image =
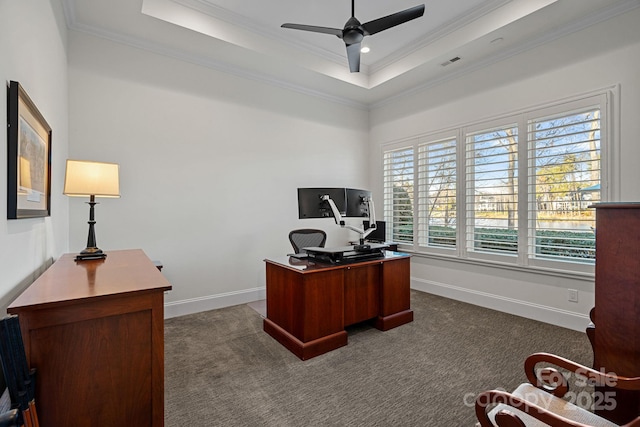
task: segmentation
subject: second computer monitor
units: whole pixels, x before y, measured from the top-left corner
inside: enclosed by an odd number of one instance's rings
[[[376,229],[369,234],[366,239],[373,242],[386,242],[386,225],[385,221],[376,221]],[[365,230],[369,229],[370,225],[369,221],[364,221],[363,224]]]
[[[372,196],[371,191],[365,190],[346,188],[346,217],[369,217],[369,206],[368,201]]]

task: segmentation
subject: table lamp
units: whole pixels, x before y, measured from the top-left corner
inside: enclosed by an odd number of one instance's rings
[[[76,256],[76,261],[92,259],[104,259],[108,255],[96,246],[94,210],[95,202],[95,197],[120,197],[119,190],[119,165],[114,163],[109,163],[89,161],[67,160],[64,188],[63,194],[74,197],[89,197],[90,212],[89,217],[89,230],[87,242],[87,247]]]

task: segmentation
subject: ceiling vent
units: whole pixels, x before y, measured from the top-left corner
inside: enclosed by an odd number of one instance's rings
[[[461,58],[457,56],[453,58],[452,58],[445,62],[440,65],[444,67],[449,65],[460,60]]]

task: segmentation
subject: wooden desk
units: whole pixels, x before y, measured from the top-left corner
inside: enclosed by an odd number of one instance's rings
[[[41,427],[79,426],[162,426],[164,422],[164,356],[163,293],[172,287],[142,250],[109,251],[105,260],[74,261],[75,254],[64,255],[56,262],[9,306],[8,312],[19,316],[29,366],[37,369],[36,386],[36,401]]]
[[[278,259],[266,259],[267,316],[262,323],[265,331],[301,359],[306,360],[348,344],[346,326],[369,320],[379,329],[384,331],[413,321],[413,312],[410,308],[410,255],[387,251],[384,258],[343,265],[320,264],[311,261],[285,257]]]

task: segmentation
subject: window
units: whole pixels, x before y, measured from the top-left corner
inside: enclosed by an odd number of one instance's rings
[[[385,152],[384,157],[384,217],[387,224],[387,233],[392,240],[399,243],[412,243],[414,231],[413,227],[414,171],[414,148],[409,148],[402,149]]]
[[[561,258],[582,261],[595,259],[595,210],[588,208],[591,204],[600,200],[600,108],[593,107],[576,112],[531,120],[528,125],[531,165],[529,178],[533,190],[530,197],[529,216],[529,257],[550,259]]]
[[[456,220],[457,216],[456,191],[457,166],[456,157],[456,138],[419,145],[419,191],[418,195],[420,223],[419,227],[420,245],[423,246],[456,249]]]
[[[530,266],[587,272],[591,271],[595,258],[595,211],[589,207],[602,199],[606,189],[603,168],[607,145],[606,139],[608,91],[584,97],[431,135],[423,135],[401,143],[388,145],[383,148],[384,204],[384,218],[387,222],[388,238],[399,243],[406,250]]]
[[[518,249],[518,190],[518,133],[517,124],[504,127],[482,131],[467,135],[467,160],[466,164],[467,194],[467,229],[466,238],[468,251],[482,252],[517,253]]]

